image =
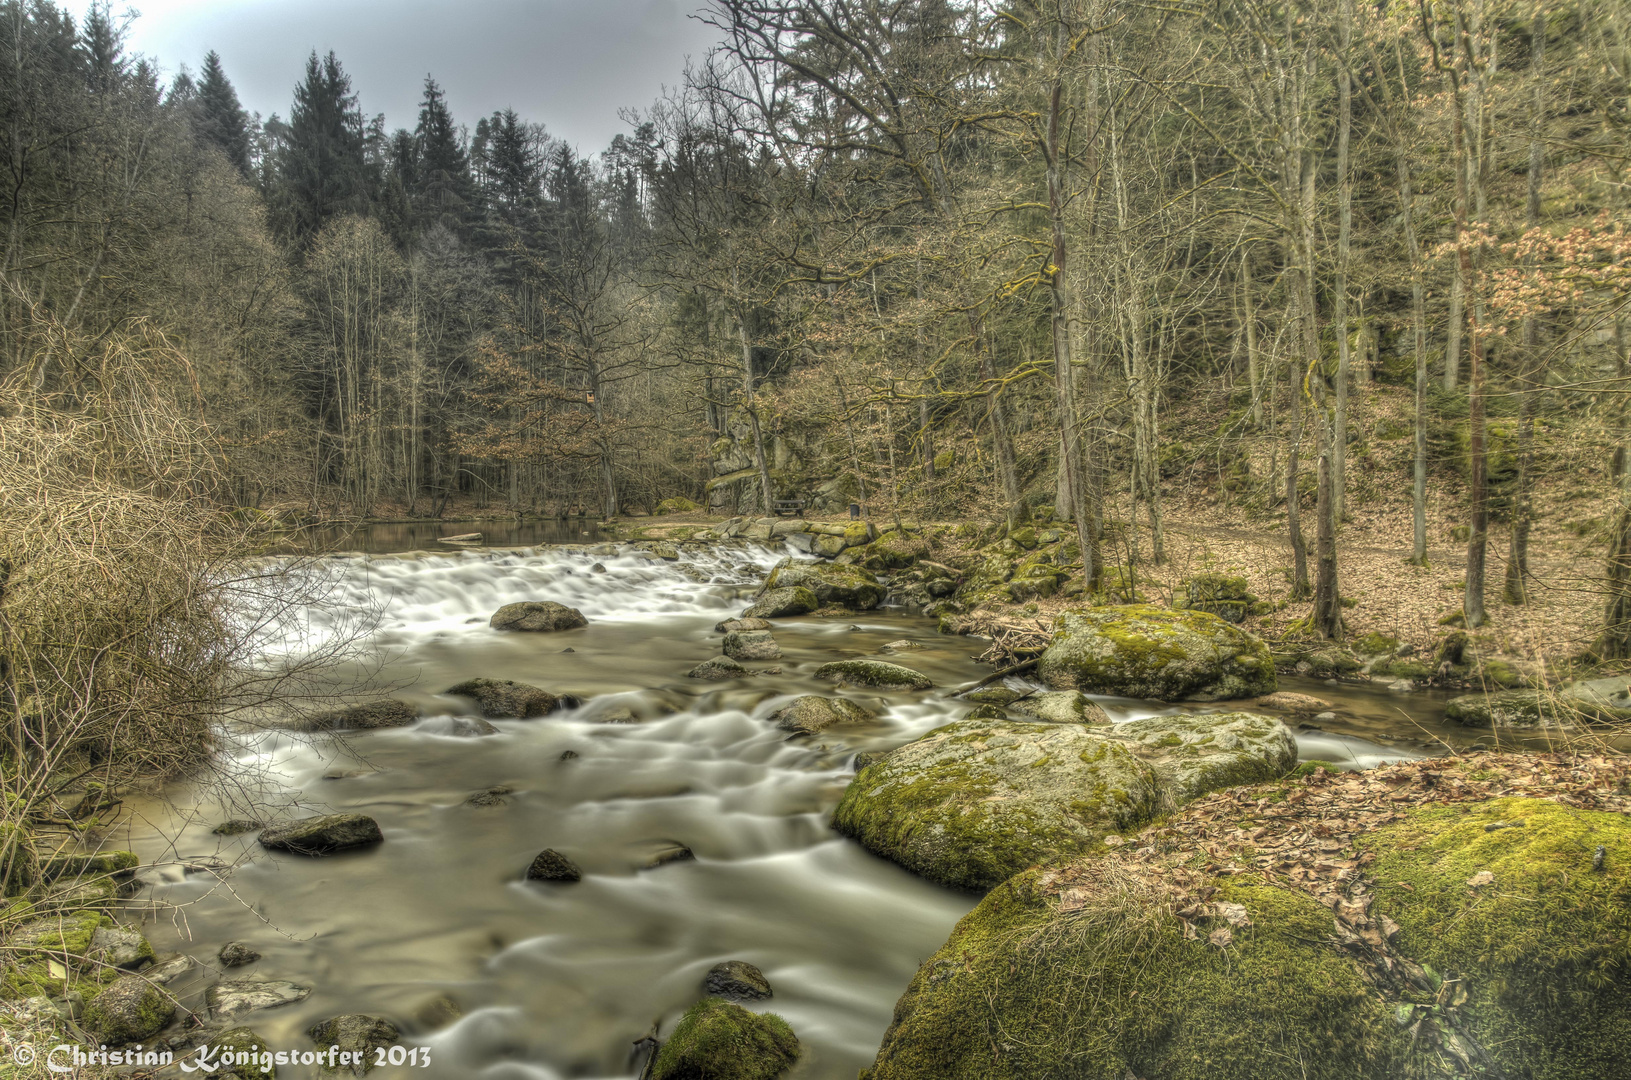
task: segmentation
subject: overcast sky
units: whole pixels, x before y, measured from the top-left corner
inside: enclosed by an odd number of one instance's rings
[[[446,92],[455,117],[467,126],[498,108],[510,107],[590,155],[602,150],[614,135],[627,129],[617,118],[619,108],[649,106],[663,86],[677,86],[687,56],[700,60],[714,40],[713,29],[688,17],[704,0],[137,0],[127,48],[157,59],[169,74],[184,64],[195,73],[206,51],[217,50],[246,110],[287,118],[294,85],[302,78],[308,53],[334,51],[351,78],[365,116],[385,113],[388,128],[414,127],[425,74],[433,75]]]

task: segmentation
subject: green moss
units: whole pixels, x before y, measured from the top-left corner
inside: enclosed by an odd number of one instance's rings
[[[1331,913],[1306,895],[1266,886],[1222,882],[1218,901],[1243,905],[1252,925],[1234,928],[1226,949],[1207,942],[1207,928],[1189,941],[1162,893],[1134,878],[1102,880],[1088,872],[1081,887],[1045,889],[1046,871],[1028,871],[994,890],[960,923],[945,946],[922,967],[899,1003],[869,1080],[1124,1080],[1129,1076],[1166,1080],[1341,1080],[1388,1076],[1404,1039],[1351,963],[1325,944],[1331,929]]]
[[[789,1026],[778,1014],[755,1014],[739,1005],[710,997],[699,1002],[686,1012],[674,1032],[658,1051],[650,1070],[651,1080],[771,1080],[785,1072],[799,1056],[799,1042]]]
[[[1353,644],[1354,651],[1363,656],[1390,655],[1398,649],[1400,643],[1397,638],[1392,637],[1376,632],[1369,632],[1354,639]]]
[[[1151,605],[1100,606],[1063,613],[1057,621],[1054,638],[1037,671],[1050,686],[1166,700],[1220,700],[1271,693],[1277,688],[1273,660],[1261,640],[1206,611],[1165,609]]]
[[[1327,761],[1316,759],[1311,759],[1299,762],[1289,775],[1293,778],[1302,778],[1318,772],[1331,773],[1338,773],[1344,771],[1341,765]]]
[[[1384,828],[1360,842],[1377,857],[1368,874],[1376,884],[1375,912],[1391,917],[1402,927],[1396,946],[1455,987],[1437,1000],[1425,993],[1416,1000],[1427,1023],[1453,1022],[1490,1057],[1489,1074],[1538,1080],[1584,1080],[1628,1075],[1624,1050],[1631,1042],[1631,824],[1621,814],[1583,811],[1539,799],[1499,799],[1475,806],[1413,811],[1405,824]],[[1594,869],[1594,856],[1602,848],[1601,869]]]
[[[847,660],[824,664],[813,673],[814,677],[821,680],[840,681],[857,685],[891,689],[924,690],[931,688],[933,684],[925,675],[903,666],[880,661],[862,660]]]

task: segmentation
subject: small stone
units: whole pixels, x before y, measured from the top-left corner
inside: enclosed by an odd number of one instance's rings
[[[723,653],[732,659],[740,661],[761,661],[779,659],[782,655],[779,645],[768,631],[760,630],[733,631],[726,634],[723,646]]]
[[[1387,689],[1396,692],[1409,692],[1415,690],[1415,685],[1413,681],[1406,679],[1398,679],[1388,685]]]
[[[596,562],[590,567],[590,572],[596,574],[604,574],[608,572],[606,567],[602,563]]]
[[[449,1026],[464,1016],[464,1010],[456,1001],[446,994],[441,994],[423,1003],[414,1013],[414,1020],[422,1028],[429,1030],[436,1030]]]
[[[212,833],[221,836],[234,836],[249,832],[257,831],[264,827],[264,823],[260,821],[251,819],[232,819],[218,824],[213,828]]]
[[[740,1000],[763,1000],[773,996],[770,985],[760,969],[745,961],[731,960],[716,965],[708,971],[704,983],[705,992],[718,997]]]
[[[567,761],[574,760],[580,757],[579,752],[569,749],[562,752],[559,756],[558,761]]]
[[[734,659],[724,655],[720,655],[701,663],[687,673],[687,677],[708,680],[719,680],[746,677],[752,674]]]
[[[451,733],[456,737],[473,738],[495,735],[500,733],[498,728],[485,719],[476,718],[457,717],[453,719]]]
[[[1314,716],[1314,720],[1321,723],[1329,723],[1337,720],[1337,715],[1333,712],[1328,711],[1319,713]]]
[[[345,813],[309,818],[265,829],[259,838],[259,843],[267,849],[310,855],[320,855],[381,842],[383,836],[376,821],[366,815]]]
[[[1007,713],[1002,709],[992,704],[978,704],[967,715],[964,719],[982,719],[1005,720],[1009,718]]]
[[[575,653],[575,648],[568,647],[562,650],[561,649],[562,654]]]
[[[533,881],[562,882],[579,882],[582,877],[581,869],[567,857],[552,849],[545,849],[538,854],[530,864],[526,873],[526,880]]]
[[[673,840],[658,841],[651,854],[646,857],[641,865],[643,869],[653,869],[669,863],[692,860],[696,857],[688,846]]]
[[[465,805],[477,807],[490,807],[506,805],[509,801],[505,796],[512,794],[512,789],[506,786],[495,786],[473,795],[465,800]]]
[[[923,646],[915,642],[905,639],[895,640],[882,646],[880,651],[889,651],[891,652],[913,650],[923,648]]]
[[[1477,888],[1491,884],[1496,880],[1492,872],[1486,870],[1477,872],[1467,880],[1467,884],[1473,888]]]
[[[240,980],[217,983],[205,992],[205,1001],[211,1015],[214,1019],[224,1019],[253,1010],[275,1008],[303,1000],[310,995],[312,989],[284,980]]]
[[[241,967],[259,960],[263,955],[242,941],[231,941],[222,946],[218,953],[218,959],[222,966],[228,968]]]
[[[134,971],[152,963],[154,959],[153,950],[141,932],[122,928],[103,927],[96,930],[92,937],[90,954],[91,958],[116,968]]]
[[[1592,861],[1592,869],[1599,872],[1604,869],[1606,861],[1606,846],[1599,845],[1595,848]]]

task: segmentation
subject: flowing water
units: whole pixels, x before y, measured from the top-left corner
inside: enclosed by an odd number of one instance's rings
[[[430,1068],[387,1068],[381,1075],[510,1078],[634,1077],[633,1043],[661,1020],[663,1035],[700,994],[705,971],[722,960],[743,959],[762,968],[775,990],[766,1007],[786,1017],[805,1047],[794,1077],[849,1080],[872,1059],[899,993],[978,898],[930,885],[829,831],[828,819],[852,773],[854,752],[894,747],[967,711],[968,705],[939,696],[990,672],[972,659],[984,643],[936,634],[933,621],[890,612],[778,622],[782,674],[716,684],[687,679],[684,672],[720,650],[713,624],[738,612],[780,550],[722,549],[669,564],[626,550],[545,548],[326,558],[335,602],[271,645],[297,652],[355,628],[359,611],[375,616],[350,673],[388,682],[422,714],[417,724],[347,738],[240,732],[234,759],[255,798],[283,804],[291,814],[357,810],[379,820],[386,842],[368,850],[319,859],[263,852],[249,836],[221,839],[210,827],[243,809],[210,802],[209,788],[181,785],[139,807],[130,832],[160,906],[145,928],[157,951],[191,954],[203,967],[175,988],[195,993],[222,976],[214,954],[229,939],[249,942],[264,958],[224,977],[287,979],[316,989],[305,1001],[241,1017],[276,1049],[310,1049],[306,1028],[338,1013],[378,1013],[398,1021],[408,1043],[432,1049]],[[1416,718],[1400,717],[1401,695],[1364,696],[1305,680],[1284,686],[1341,702],[1339,721],[1299,734],[1303,755],[1365,764],[1424,753],[1444,730],[1433,701],[1410,694]],[[821,662],[860,655],[895,659],[928,674],[941,689],[925,694],[847,692],[880,714],[875,723],[791,739],[765,718],[794,694],[834,692],[809,675]],[[476,676],[513,679],[581,697],[583,706],[536,720],[496,720],[497,735],[458,737],[454,720],[474,714],[472,703],[438,692]],[[496,634],[486,620],[502,603],[548,598],[582,609],[589,626],[557,634]],[[583,882],[556,886],[521,880],[530,859],[550,846],[583,867]],[[1110,699],[1103,702],[1117,720],[1173,710],[1174,706]],[[464,1011],[457,1021],[415,1022],[427,1004],[446,995]],[[696,859],[642,868],[660,844],[685,843]],[[513,789],[502,806],[467,806],[469,795],[500,785]],[[212,857],[242,865],[224,877],[197,869]],[[879,647],[904,639],[919,647],[885,655]]]

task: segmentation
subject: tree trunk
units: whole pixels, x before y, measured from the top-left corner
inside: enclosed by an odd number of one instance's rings
[[[1471,508],[1463,610],[1468,629],[1479,627],[1486,621],[1484,602],[1488,525],[1487,471],[1484,388],[1485,376],[1476,302],[1463,303],[1468,323],[1467,338],[1469,364],[1469,497]],[[1456,88],[1453,127],[1455,158],[1459,162],[1456,207],[1457,264],[1461,280],[1469,285],[1474,279],[1471,243],[1468,239],[1469,184],[1474,172],[1468,135],[1464,122],[1466,106],[1459,81],[1452,70],[1452,83]],[[1459,11],[1456,16],[1456,32],[1469,59],[1472,50]]]
[[[1605,608],[1604,629],[1599,650],[1602,660],[1631,660],[1631,404],[1622,392],[1618,412],[1616,455],[1621,463],[1618,476],[1620,508],[1613,535],[1607,567],[1607,600]],[[1615,330],[1619,383],[1623,388],[1631,379],[1631,356],[1623,316],[1616,316]]]
[[[1339,189],[1339,230],[1333,319],[1338,337],[1338,365],[1336,378],[1334,420],[1331,445],[1331,485],[1333,490],[1329,513],[1339,522],[1345,514],[1347,424],[1350,375],[1350,350],[1347,289],[1351,245],[1353,188],[1350,159],[1350,139],[1352,118],[1351,41],[1351,0],[1340,0],[1338,7],[1340,56],[1338,63],[1339,99],[1339,119],[1337,177]]]
[[[1310,620],[1311,628],[1323,638],[1337,640],[1342,637],[1342,619],[1338,584],[1333,501],[1335,497],[1333,479],[1332,454],[1328,451],[1321,455],[1318,465],[1318,496],[1316,558],[1317,562],[1313,609]],[[1327,438],[1328,445],[1334,440]]]
[[[744,312],[738,319],[738,325],[743,371],[743,406],[748,415],[754,445],[755,463],[759,476],[763,513],[771,514],[774,504],[774,490],[769,473],[762,430],[755,402],[755,384],[751,349]]]

